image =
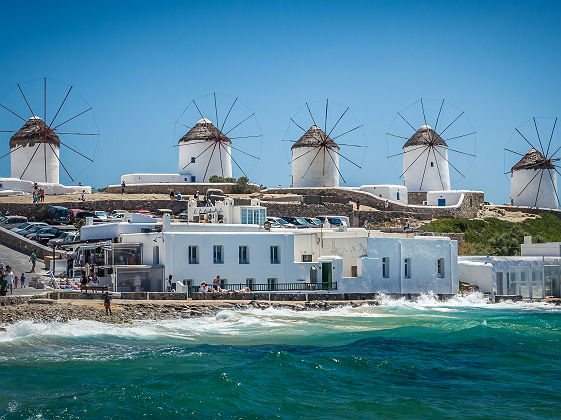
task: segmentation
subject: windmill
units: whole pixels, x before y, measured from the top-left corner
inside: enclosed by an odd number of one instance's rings
[[[387,151],[387,158],[391,161],[401,156],[402,162],[400,176],[409,192],[421,192],[451,189],[450,174],[450,168],[464,179],[476,155],[476,132],[463,111],[458,109],[443,99],[436,101],[421,98],[403,110],[397,113],[386,135]]]
[[[532,117],[525,123],[515,129],[504,151],[505,155],[505,173],[510,173],[510,189],[511,205],[518,206],[558,209],[559,205],[559,198],[557,189],[558,157],[561,147],[558,136],[556,132],[557,118]],[[512,165],[513,161],[517,162]]]
[[[335,106],[342,109],[335,113],[336,119],[329,122],[329,100],[327,99],[321,111],[323,121],[315,117],[309,102],[304,105],[290,120],[284,141],[293,143],[291,147],[292,187],[338,187],[340,178],[346,185],[351,176],[347,174],[349,166],[355,169],[361,169],[361,163],[364,156],[363,149],[367,147],[364,143],[364,137],[363,124],[357,123],[347,107]],[[344,138],[345,143],[336,143],[335,139]],[[310,128],[304,129],[311,122]]]
[[[211,176],[216,175],[226,178],[231,178],[233,174],[233,164],[235,170],[239,170],[240,175],[247,176],[260,159],[262,134],[257,120],[254,113],[237,97],[231,97],[214,93],[191,101],[180,116],[176,120],[174,137],[177,141],[175,147],[179,147],[179,173],[183,175],[191,182],[208,182]],[[214,117],[214,123],[210,120]]]
[[[61,155],[61,148],[66,149],[92,163],[99,138],[99,133],[91,107],[72,86],[62,84],[46,78],[19,84],[3,99],[0,106],[4,112],[1,120],[2,128],[10,128],[0,131],[11,136],[9,141],[10,151],[2,155],[0,159],[10,156],[11,162],[11,177],[36,182],[59,184],[59,164],[74,183],[74,177],[69,173],[68,164],[64,164]],[[16,119],[23,121],[24,125],[15,131]],[[42,110],[42,117],[33,111]],[[49,115],[50,108],[54,111]],[[24,117],[27,113],[30,117]],[[4,100],[9,97],[9,101]]]

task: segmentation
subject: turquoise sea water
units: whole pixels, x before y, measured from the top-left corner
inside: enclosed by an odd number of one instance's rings
[[[546,304],[512,304],[487,305],[481,296],[473,295],[439,304],[428,295],[417,302],[387,300],[379,307],[342,308],[325,312],[297,312],[273,309],[236,312],[224,311],[214,317],[160,322],[143,322],[128,326],[117,326],[88,321],[44,324],[21,322],[0,333],[0,418],[129,418],[150,417],[183,418],[427,418],[548,418],[561,417],[561,308]]]

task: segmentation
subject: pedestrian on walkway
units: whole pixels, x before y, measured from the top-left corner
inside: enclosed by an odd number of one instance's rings
[[[104,298],[104,305],[106,313],[107,316],[107,314],[112,315],[111,306],[111,301],[112,297],[106,290]]]
[[[20,280],[18,276],[15,276],[14,279],[14,288],[17,289],[18,287],[19,280]]]
[[[174,290],[173,291],[172,279],[172,275],[170,274],[168,279],[167,292],[173,292]]]
[[[6,280],[7,280],[11,295],[12,293],[13,295],[13,291],[14,275],[12,269],[10,266],[7,266],[6,269]]]
[[[121,184],[121,190],[122,192],[120,193],[124,194],[125,192],[126,185],[124,179]]]
[[[36,251],[37,250],[33,250],[32,254],[31,255],[29,260],[32,264],[31,272],[35,272],[35,267],[37,258]]]
[[[359,199],[357,199],[356,204],[356,210],[359,211],[360,209],[360,203]]]
[[[20,278],[21,282],[21,288],[24,288],[25,287],[25,283],[26,277],[24,273],[22,273]]]

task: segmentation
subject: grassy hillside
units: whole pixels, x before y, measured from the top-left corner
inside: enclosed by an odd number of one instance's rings
[[[534,219],[527,219],[520,223],[516,223],[493,218],[487,218],[483,220],[457,219],[448,218],[436,220],[420,227],[427,231],[445,233],[450,232],[464,233],[466,242],[458,251],[463,255],[520,255],[520,245],[525,235],[531,235],[534,242],[542,242],[561,241],[561,220],[553,215],[545,213]]]

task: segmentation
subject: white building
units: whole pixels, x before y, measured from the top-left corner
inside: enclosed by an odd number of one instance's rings
[[[409,192],[414,192],[438,190],[450,190],[450,180],[448,160],[448,147],[445,141],[428,125],[423,125],[408,140],[403,147],[403,174],[404,184],[407,188]]]
[[[407,187],[400,185],[363,185],[358,188],[358,190],[367,192],[378,197],[392,201],[402,204],[408,204],[408,192]]]
[[[318,126],[313,125],[300,139],[293,144],[291,148],[292,154],[292,187],[335,187],[339,186],[339,146],[331,139]]]
[[[173,184],[190,183],[208,183],[210,177],[214,175],[225,177],[232,177],[231,140],[226,136],[207,119],[203,118],[196,123],[178,142],[179,155],[178,174],[162,174],[138,173],[121,175],[121,181],[128,185],[141,184],[154,184],[169,183]]]
[[[558,209],[557,190],[557,177],[555,167],[552,162],[547,160],[540,152],[532,148],[522,158],[522,159],[511,168],[510,190],[511,204],[515,206]]]
[[[40,117],[33,116],[10,138],[11,178],[0,178],[0,195],[6,195],[26,193],[32,193],[36,182],[39,188],[44,189],[47,195],[82,193],[80,192],[91,193],[91,186],[66,186],[59,184],[60,140],[57,134],[51,130]]]
[[[457,243],[446,238],[428,237],[409,237],[403,234],[385,234],[360,228],[352,229],[289,229],[267,230],[257,224],[183,223],[171,223],[168,216],[164,216],[163,223],[150,228],[144,228],[136,233],[119,234],[119,247],[129,247],[131,255],[141,255],[141,260],[135,259],[135,264],[144,267],[164,267],[162,279],[172,275],[179,288],[197,286],[204,281],[208,284],[217,275],[221,275],[223,287],[233,289],[248,285],[252,290],[307,291],[321,290],[336,293],[364,292],[417,293],[432,291],[445,294],[455,294],[458,290],[457,259]],[[83,226],[82,233],[91,238],[96,237],[95,231],[104,229],[103,225]]]
[[[466,193],[483,193],[482,191],[460,190],[449,190],[447,191],[431,191],[427,192],[427,201],[426,205],[431,206],[454,206],[460,203],[464,198]],[[473,202],[469,202],[469,206],[472,207]]]
[[[465,256],[459,257],[459,277],[460,281],[479,286],[480,291],[497,295],[518,295],[530,299],[541,299],[549,296],[556,297],[561,297],[561,243],[557,242],[533,244],[530,237],[525,237],[524,242],[521,246],[521,256]]]

